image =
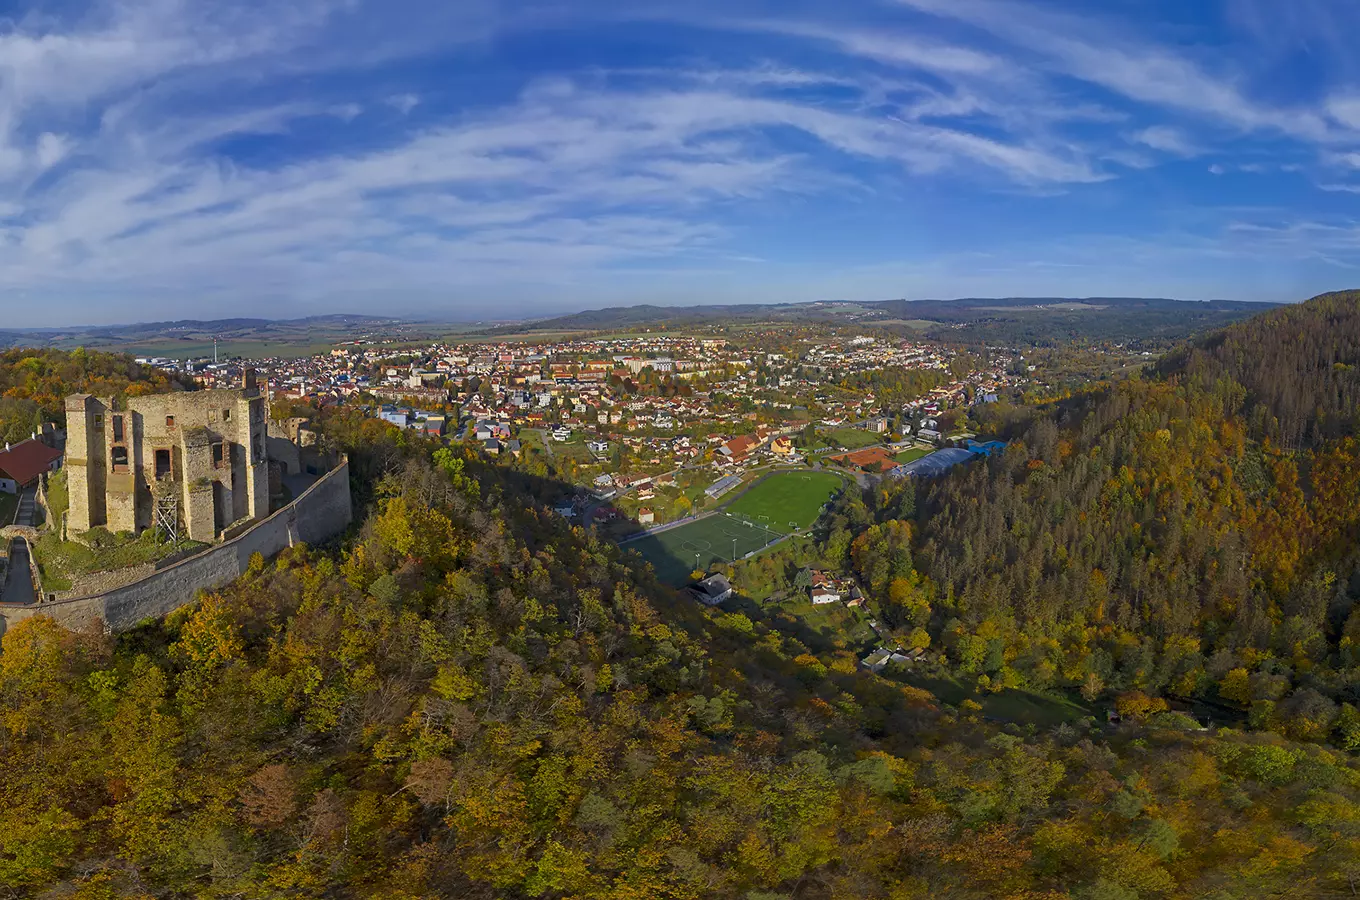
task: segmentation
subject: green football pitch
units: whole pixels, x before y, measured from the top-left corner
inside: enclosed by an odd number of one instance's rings
[[[679,586],[688,582],[690,573],[696,569],[706,569],[710,564],[730,562],[762,548],[783,536],[783,532],[719,513],[679,527],[631,541],[624,545],[624,550],[637,550],[653,567],[659,580],[665,583]]]
[[[810,527],[819,517],[824,504],[833,497],[843,484],[841,476],[823,472],[785,472],[768,476],[732,501],[724,508],[728,513],[782,533]]]

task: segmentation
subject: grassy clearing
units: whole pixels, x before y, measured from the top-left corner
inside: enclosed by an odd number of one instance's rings
[[[1017,689],[979,695],[973,687],[950,675],[926,675],[910,674],[905,680],[912,685],[928,690],[943,703],[956,707],[966,699],[981,704],[983,715],[989,718],[1021,724],[1031,724],[1045,728],[1095,715],[1094,709],[1065,696],[1052,695]]]
[[[984,714],[990,717],[1023,724],[1034,724],[1045,728],[1095,715],[1094,710],[1066,697],[1056,697],[1023,690],[1009,690],[990,695],[983,702]]]
[[[4,527],[12,524],[18,503],[18,495],[14,494],[0,493],[0,527]]]
[[[793,529],[810,527],[818,518],[822,507],[844,484],[839,476],[823,472],[787,472],[769,476],[758,482],[727,505],[726,511],[753,520],[782,533]]]
[[[62,541],[56,533],[51,531],[42,534],[33,546],[34,555],[46,591],[70,590],[74,577],[114,570],[155,562],[177,552],[195,552],[208,546],[201,543],[186,541],[177,546],[167,543],[157,543],[155,530],[148,530],[136,537],[124,534],[112,534],[99,527],[86,534],[91,546],[73,541]]]
[[[880,436],[862,429],[852,428],[835,428],[824,431],[826,438],[849,450],[853,450],[880,444]]]
[[[555,455],[576,460],[580,463],[593,463],[598,461],[595,455],[588,449],[583,441],[558,442],[553,441],[551,446]]]
[[[866,651],[877,645],[877,637],[869,623],[871,616],[862,610],[849,608],[840,603],[813,605],[804,592],[800,591],[796,595],[772,605],[769,609],[796,617],[825,647],[841,648]]]

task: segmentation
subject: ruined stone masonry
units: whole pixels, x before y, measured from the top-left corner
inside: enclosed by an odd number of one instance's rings
[[[125,408],[115,408],[113,400],[80,393],[66,399],[67,421],[66,467],[70,500],[67,524],[69,532],[83,532],[99,525],[115,532],[140,532],[154,524],[157,500],[168,495],[177,501],[179,524],[191,540],[210,543],[234,523],[267,517],[270,501],[266,404],[248,370],[243,388],[159,394],[128,399]]]
[[[46,615],[69,630],[104,629],[116,632],[131,628],[149,618],[163,616],[193,600],[197,592],[221,587],[247,571],[254,553],[269,558],[299,543],[316,545],[336,538],[350,526],[353,517],[348,462],[342,456],[337,465],[317,480],[295,500],[242,532],[193,556],[174,563],[134,582],[89,596],[24,605],[0,604],[0,632],[34,615]]]

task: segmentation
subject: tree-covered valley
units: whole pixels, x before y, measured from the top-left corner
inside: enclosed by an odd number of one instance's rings
[[[550,512],[558,485],[491,462],[467,446],[444,447],[343,408],[317,413],[326,440],[348,451],[361,525],[338,546],[294,549],[166,619],[117,636],[66,632],[39,616],[7,629],[0,654],[0,896],[68,898],[741,898],[745,900],[1008,898],[1095,900],[1354,896],[1360,889],[1360,534],[1356,436],[1360,394],[1360,296],[1347,293],[1277,310],[1186,346],[1137,376],[1036,407],[1000,405],[983,424],[1008,449],[936,481],[891,481],[844,494],[798,562],[852,570],[902,643],[930,649],[948,675],[984,693],[1019,689],[1073,695],[1121,714],[1117,727],[1095,717],[1044,728],[997,721],[972,703],[951,704],[897,671],[866,672],[852,648],[814,640],[797,622],[746,603],[708,610],[661,586],[636,559]],[[1175,711],[1192,702],[1218,711],[1210,729]]]

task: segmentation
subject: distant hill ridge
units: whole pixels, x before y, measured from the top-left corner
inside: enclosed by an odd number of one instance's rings
[[[1003,297],[938,300],[820,301],[799,303],[660,306],[652,304],[598,309],[531,321],[528,328],[544,331],[598,331],[618,328],[719,325],[730,322],[813,323],[894,327],[935,339],[1026,345],[1058,344],[1073,341],[1153,341],[1163,346],[1222,327],[1278,305],[1226,300],[1186,301],[1163,298],[1104,297]],[[526,329],[526,322],[487,329],[486,335],[510,334]]]
[[[95,326],[91,325],[0,330],[0,346],[57,346],[69,348],[79,345],[116,349],[120,346],[167,339],[182,339],[191,336],[199,340],[230,339],[274,340],[303,343],[316,332],[325,331],[337,339],[350,332],[345,329],[372,328],[387,325],[408,325],[400,318],[341,313],[280,320],[242,317],[212,320],[194,319]]]
[[[964,312],[991,311],[996,308],[1019,310],[1037,308],[1057,303],[1112,306],[1123,308],[1259,312],[1276,304],[1224,300],[1192,301],[1161,298],[1109,297],[971,297],[946,300],[929,299],[919,300],[895,299],[871,301],[816,301],[795,303],[664,306],[648,304],[602,308],[531,321],[535,328],[576,328],[605,325],[720,318],[779,317],[790,314],[806,313],[814,316],[824,312],[850,309],[889,313],[901,313],[923,318],[938,316],[954,317]]]
[[[129,330],[211,329],[228,330],[244,328],[315,324],[357,324],[402,321],[393,317],[380,317],[356,314],[327,314],[293,319],[236,318],[202,320],[190,319],[129,323],[109,325],[85,325],[18,328],[5,329],[2,333],[32,334],[36,333],[101,332],[115,332]]]
[[[687,327],[758,322],[886,327],[928,338],[1011,345],[1053,345],[1076,341],[1154,342],[1163,348],[1194,335],[1207,333],[1278,305],[1225,300],[1187,301],[1164,298],[1108,297],[970,297],[947,300],[818,301],[794,303],[669,306],[646,304],[586,310],[559,316],[492,325],[479,332],[484,337],[532,331],[602,331],[673,324]],[[361,314],[339,313],[288,319],[257,318],[191,319],[95,326],[91,325],[0,330],[0,347],[30,345],[114,347],[189,336],[205,341],[214,338],[306,342],[315,330],[331,330],[329,338],[338,339],[341,329],[384,326],[429,327],[431,322]]]

